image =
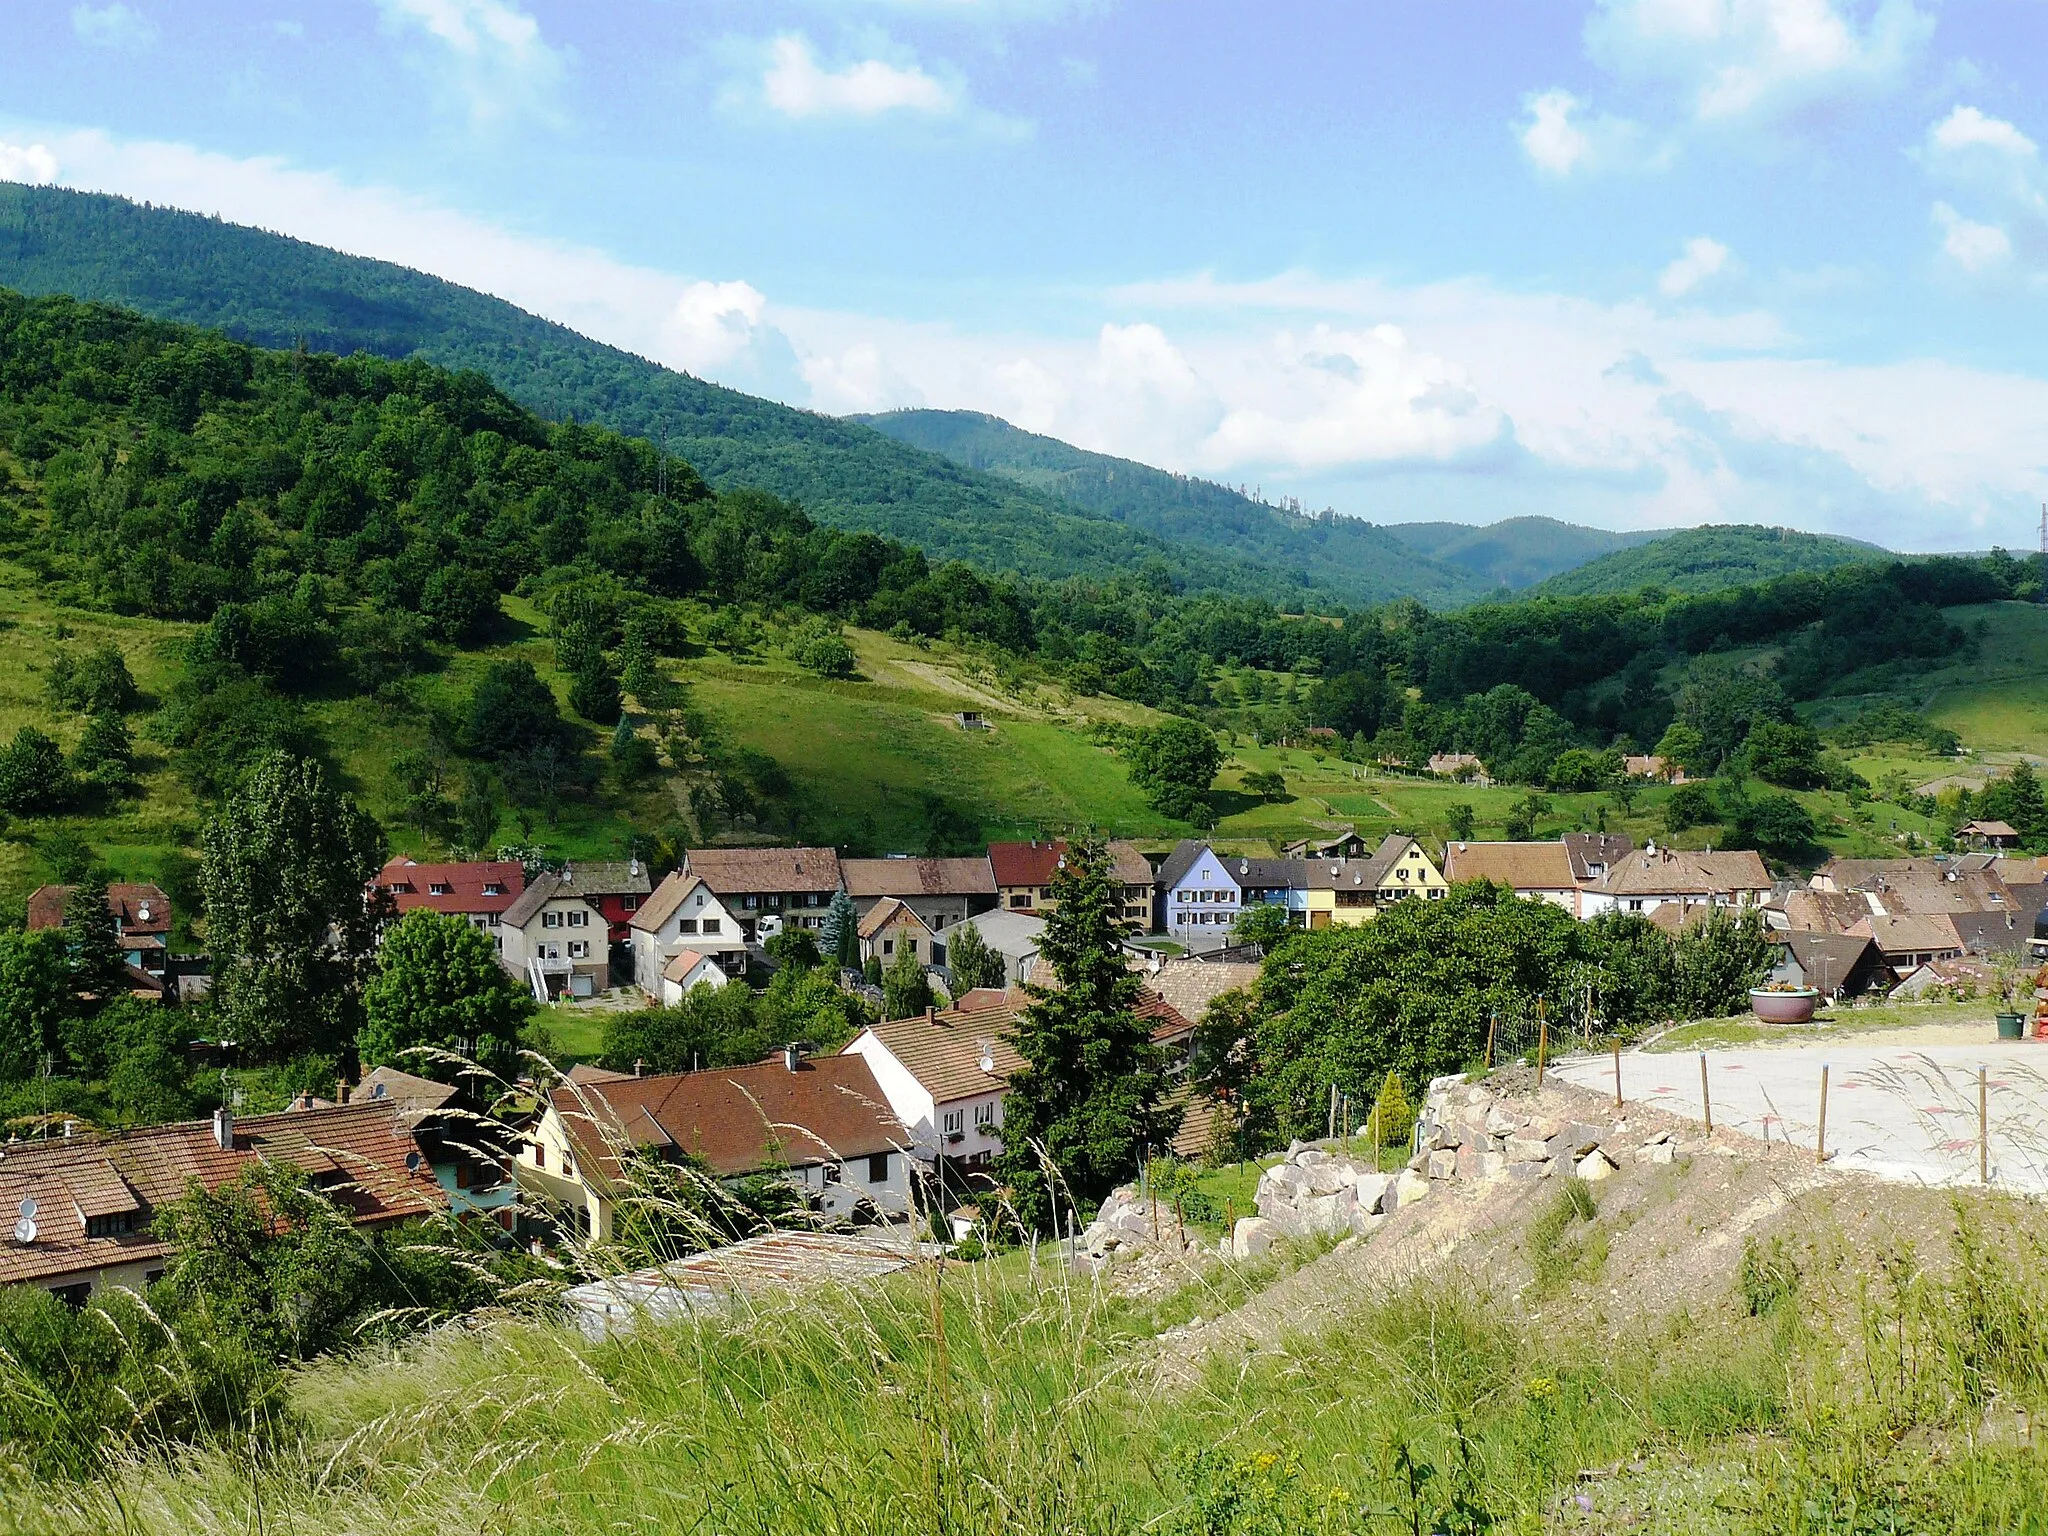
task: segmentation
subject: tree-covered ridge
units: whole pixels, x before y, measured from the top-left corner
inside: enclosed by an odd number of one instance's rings
[[[1503,586],[1519,590],[1610,553],[1644,543],[1658,536],[1647,532],[1619,532],[1572,524],[1541,516],[1521,516],[1483,525],[1438,522],[1386,524],[1384,531],[1399,542],[1441,564],[1463,571],[1493,590]]]
[[[68,294],[212,329],[268,347],[420,360],[484,375],[508,396],[550,421],[574,419],[665,444],[715,488],[753,487],[802,504],[809,516],[831,526],[876,533],[990,570],[1042,577],[1129,575],[1188,587],[1289,598],[1301,585],[1239,553],[1158,538],[1001,477],[972,471],[851,422],[762,400],[670,370],[480,293],[397,265],[347,255],[273,233],[98,194],[0,183],[0,285],[33,294]]]
[[[1440,609],[1476,599],[1488,593],[1493,583],[1417,554],[1397,534],[1352,517],[1320,520],[1264,503],[1224,485],[1085,450],[978,412],[908,409],[849,418],[970,469],[990,471],[1169,540],[1242,555],[1296,581],[1306,593],[1322,593],[1343,603],[1362,606],[1409,595]]]
[[[1702,593],[1752,584],[1802,572],[1820,572],[1855,563],[1893,559],[1882,547],[1842,537],[1751,525],[1712,525],[1681,531],[1599,557],[1540,583],[1533,591],[1544,596],[1587,596],[1655,588],[1681,593]]]

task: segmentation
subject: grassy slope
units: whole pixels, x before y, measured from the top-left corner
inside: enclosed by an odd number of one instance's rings
[[[893,438],[975,470],[987,470],[1162,537],[1235,553],[1281,570],[1300,572],[1307,583],[1353,604],[1369,604],[1411,594],[1434,606],[1450,606],[1484,597],[1494,583],[1453,566],[1417,557],[1398,534],[1351,517],[1323,523],[1281,512],[1222,484],[1176,475],[1137,462],[1084,450],[978,412],[909,409],[852,418]]]
[[[1789,530],[1742,525],[1701,527],[1678,532],[1632,548],[1619,550],[1539,583],[1532,591],[1542,596],[1562,596],[1631,593],[1652,585],[1679,592],[1705,592],[1756,582],[1800,571],[1817,571],[1862,561],[1893,558],[1881,547],[1852,540]]]
[[[1526,587],[1611,553],[1647,542],[1659,536],[1649,532],[1619,532],[1569,524],[1541,516],[1526,516],[1480,526],[1442,522],[1386,525],[1384,531],[1419,553],[1469,573],[1491,589],[1503,585],[1515,589]]]

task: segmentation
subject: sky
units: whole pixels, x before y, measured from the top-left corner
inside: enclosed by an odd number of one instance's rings
[[[975,409],[1095,449],[1384,522],[1540,514],[1616,528],[1747,520],[1846,534],[1912,550],[2034,547],[2048,471],[2048,0],[647,0],[0,0],[0,179],[46,181],[191,208],[435,272],[698,376],[833,414],[916,406]]]

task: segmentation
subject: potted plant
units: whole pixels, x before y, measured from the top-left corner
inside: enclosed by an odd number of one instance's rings
[[[1811,1021],[1818,1006],[1820,995],[1818,989],[1779,981],[1751,988],[1748,994],[1752,1012],[1761,1022],[1776,1024],[1803,1024]]]
[[[1997,1036],[2002,1040],[2018,1040],[2023,1038],[2024,1021],[2020,1000],[2023,994],[2031,1000],[2033,978],[2029,971],[2026,957],[2018,950],[1997,952],[1990,960],[1993,982],[2000,1004],[2000,1010],[1996,1015]]]

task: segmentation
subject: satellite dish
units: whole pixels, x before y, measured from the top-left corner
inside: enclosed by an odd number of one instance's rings
[[[38,1234],[38,1226],[31,1218],[24,1216],[14,1225],[13,1234],[17,1243],[24,1245],[33,1244]]]
[[[417,1172],[422,1162],[421,1155],[416,1151],[407,1153],[405,1159],[405,1165],[408,1172]]]
[[[33,1197],[26,1197],[19,1204],[19,1215],[23,1218],[32,1220],[39,1213],[39,1205]]]

